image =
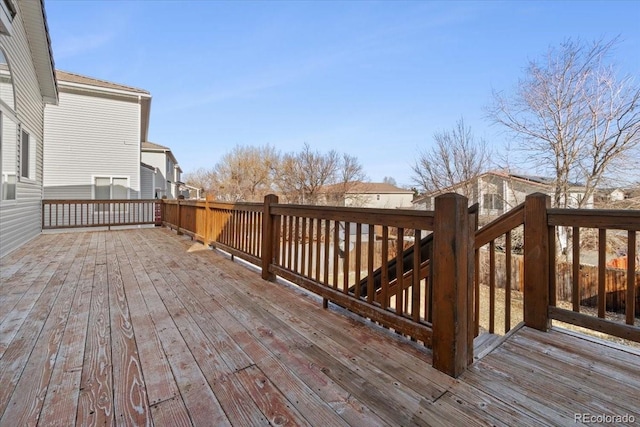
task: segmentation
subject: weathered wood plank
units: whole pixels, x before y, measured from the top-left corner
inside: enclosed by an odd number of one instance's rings
[[[281,390],[287,390],[289,400],[314,425],[343,425],[334,418],[338,415],[352,425],[384,425],[385,423],[354,397],[350,395],[322,373],[320,365],[311,363],[307,358],[294,351],[276,335],[272,333],[264,333],[265,329],[256,321],[251,313],[244,314],[242,309],[235,309],[231,315],[218,301],[227,301],[225,297],[218,293],[225,289],[232,288],[231,284],[236,275],[246,273],[245,269],[227,269],[223,271],[196,260],[190,260],[197,265],[209,269],[209,275],[194,266],[192,273],[197,282],[204,284],[213,277],[219,278],[206,287],[206,291],[211,294],[211,298],[203,299],[217,319],[224,325],[235,340],[265,372],[269,372],[271,381]],[[250,330],[260,331],[261,339],[257,340]],[[324,409],[327,404],[337,412],[327,412],[330,408]],[[204,254],[196,253],[199,257]],[[317,394],[320,398],[313,397]]]
[[[163,351],[158,334],[147,308],[144,297],[139,288],[129,257],[135,258],[136,250],[131,246],[131,242],[124,233],[121,237],[121,245],[116,246],[116,253],[118,260],[124,288],[128,304],[136,309],[130,311],[130,314],[143,373],[147,396],[150,405],[171,400],[180,394],[168,361]],[[173,403],[164,405],[171,407],[172,418],[189,420],[188,413],[182,399],[175,399]],[[179,410],[180,404],[182,408],[181,416]]]
[[[45,286],[50,281],[46,281],[39,294],[33,296],[35,302],[32,308],[12,340],[8,339],[9,344],[0,359],[0,401],[0,413],[4,412],[25,367],[29,356],[34,347],[39,335],[43,328],[58,295],[61,287],[49,286]],[[47,276],[55,274],[55,271],[51,271]],[[1,335],[4,336],[4,330]],[[33,281],[37,281],[34,277]]]
[[[105,244],[105,232],[96,233],[98,241],[97,246],[96,261],[92,295],[80,388],[77,417],[76,422],[82,425],[90,426],[101,425],[113,425],[113,383],[109,313],[109,288],[107,274]]]
[[[263,415],[237,379],[232,375],[238,362],[234,360],[231,368],[227,365],[221,355],[217,346],[208,339],[191,315],[191,311],[182,301],[183,299],[193,302],[188,306],[193,306],[194,299],[188,295],[188,290],[184,285],[171,271],[167,266],[168,264],[162,253],[153,251],[153,246],[147,246],[150,252],[158,262],[153,263],[154,271],[148,275],[155,284],[158,292],[194,357],[225,412],[228,417],[238,423],[245,425],[256,425],[267,424],[266,420]],[[241,359],[248,359],[244,353],[235,353],[241,355]]]
[[[260,408],[265,417],[264,421],[269,420],[267,424],[280,426],[280,425],[311,426],[279,390],[261,370],[256,366],[251,366],[239,371],[235,374],[249,394],[251,398]]]
[[[142,293],[150,315],[157,330],[163,350],[169,362],[182,397],[191,417],[192,422],[199,425],[229,425],[229,421],[200,369],[193,355],[188,348],[156,290],[149,274],[153,269],[150,261],[144,252],[138,252],[135,258],[129,257],[130,262]]]
[[[77,279],[71,270],[66,280],[77,280],[75,295],[70,310],[74,314],[69,316],[62,339],[61,348],[54,365],[49,387],[38,423],[43,426],[74,425],[76,418],[79,392],[84,356],[84,352],[91,300],[93,279],[95,267],[95,246],[90,249],[90,241],[94,235],[87,233],[82,233],[86,241],[83,249],[84,255],[73,264],[81,269]]]
[[[60,263],[54,274],[48,282],[47,287],[54,289],[57,295],[54,303],[50,308],[50,312],[39,336],[33,348],[7,407],[0,420],[0,424],[7,425],[32,425],[37,423],[49,385],[53,368],[53,363],[58,353],[64,329],[68,319],[72,300],[75,292],[78,274],[77,268],[70,272],[75,254],[79,247],[77,240],[67,258]]]
[[[113,383],[114,407],[114,417],[117,424],[121,424],[141,426],[152,424],[139,355],[137,349],[135,337],[122,277],[115,249],[116,244],[121,245],[118,233],[108,233],[107,238],[106,249],[107,275],[109,290],[110,321]]]
[[[40,296],[54,275],[64,273],[64,268],[58,269],[65,260],[74,259],[70,252],[72,248],[72,237],[64,236],[60,241],[60,246],[54,245],[40,257],[35,258],[40,260],[39,264],[29,266],[30,270],[23,274],[18,273],[18,284],[12,284],[13,280],[8,280],[9,284],[2,282],[3,292],[7,296],[0,299],[0,330],[2,334],[0,338],[0,358],[27,317],[34,308]]]

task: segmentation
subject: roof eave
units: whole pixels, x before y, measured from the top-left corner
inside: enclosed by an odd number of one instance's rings
[[[50,104],[58,104],[58,89],[55,72],[55,68],[45,10],[43,0],[35,2],[21,2],[19,6],[22,16],[36,74],[36,78],[38,82],[43,102]]]

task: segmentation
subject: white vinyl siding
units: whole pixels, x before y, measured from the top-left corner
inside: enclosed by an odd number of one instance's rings
[[[15,181],[15,200],[0,200],[0,258],[41,233],[42,166],[43,116],[43,99],[38,82],[32,56],[21,17],[17,15],[13,22],[10,36],[0,34],[0,47],[5,54],[10,67],[14,88],[16,126],[20,125],[29,131],[34,143],[31,148],[33,158],[31,175],[33,179]],[[17,176],[17,153],[12,153],[10,158],[6,159],[4,151],[2,157],[3,168],[6,161],[12,163],[11,169]],[[3,151],[5,143],[4,125],[8,124],[10,111],[3,110]],[[17,127],[11,142],[17,151]],[[22,7],[22,3],[17,3],[18,8]]]
[[[156,179],[156,171],[143,166],[140,167],[141,175],[141,199],[151,199],[156,197],[155,193]]]
[[[144,151],[141,152],[141,161],[146,164],[155,167],[157,171],[155,178],[155,183],[154,198],[157,191],[157,198],[161,198],[164,196],[170,197],[170,187],[167,186],[167,181],[171,179],[171,176],[167,174],[167,155],[163,152],[158,152]]]
[[[98,94],[77,93],[65,88],[61,83],[58,106],[48,105],[45,109],[45,175],[44,188],[45,198],[80,199],[92,199],[92,183],[91,176],[126,176],[130,178],[128,193],[131,198],[139,198],[140,152],[139,132],[140,128],[140,106],[136,97],[115,97]]]

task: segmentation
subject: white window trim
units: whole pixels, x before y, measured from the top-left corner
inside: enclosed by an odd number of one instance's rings
[[[13,159],[15,169],[9,173],[0,171],[0,206],[6,206],[15,205],[19,199],[18,186],[19,181],[18,161],[17,152]],[[16,179],[15,197],[12,199],[7,199],[5,200],[1,198],[4,177],[7,175],[15,175]],[[5,126],[4,122],[5,118],[11,120],[18,130],[20,128],[20,124],[14,111],[9,108],[9,106],[2,102],[0,102],[0,119],[3,121],[0,130]],[[2,167],[2,153],[0,153],[0,170]],[[2,146],[6,144],[6,141],[2,141],[0,145],[0,150],[2,150]],[[17,141],[7,141],[13,144],[17,147]],[[17,131],[16,133],[16,140],[17,138]]]
[[[32,184],[37,184],[37,155],[36,157],[37,149],[37,145],[38,141],[30,130],[21,123],[18,127],[18,147],[17,158],[18,160],[17,165],[19,170],[16,172],[18,182]],[[24,131],[29,137],[29,157],[28,161],[29,169],[29,176],[27,177],[22,176],[22,137]]]

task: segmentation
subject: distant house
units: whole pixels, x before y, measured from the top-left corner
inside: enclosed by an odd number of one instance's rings
[[[320,192],[321,196],[320,200],[326,204],[353,207],[383,208],[387,209],[404,208],[412,208],[411,204],[414,194],[412,190],[403,189],[387,183],[373,183],[357,181],[345,184],[335,184],[324,187]]]
[[[43,4],[39,1],[10,1],[2,0],[0,4],[0,160],[1,169],[0,190],[0,258],[15,249],[41,232],[41,205],[43,186],[43,172],[42,168],[44,108],[45,104],[55,105],[58,100],[58,92],[47,24]]]
[[[627,190],[620,188],[614,187],[616,188],[604,188],[600,189],[596,192],[595,199],[595,206],[602,208],[606,208],[609,203],[622,201],[629,198],[630,194]]]
[[[174,199],[181,195],[188,197],[189,193],[184,187],[184,183],[181,180],[182,170],[170,148],[156,143],[146,141],[141,144],[141,158],[142,162],[155,168],[158,174],[154,186],[153,198],[161,198],[165,196],[170,199]]]
[[[58,85],[60,93],[58,105],[50,105],[45,108],[44,139],[45,143],[44,158],[44,198],[49,199],[135,199],[152,197],[151,191],[143,195],[141,177],[144,173],[140,158],[141,143],[147,139],[151,98],[149,91],[63,71],[57,71]]]
[[[495,171],[482,174],[472,179],[438,191],[432,192],[416,198],[413,203],[415,209],[434,210],[434,198],[441,194],[453,192],[468,196],[470,204],[479,203],[479,216],[497,216],[506,212],[524,201],[528,194],[539,192],[553,196],[553,181],[549,178],[534,176],[510,174]],[[569,189],[568,207],[577,207],[585,194],[585,188],[578,184],[572,184]],[[583,206],[589,208],[593,208],[593,195]]]

